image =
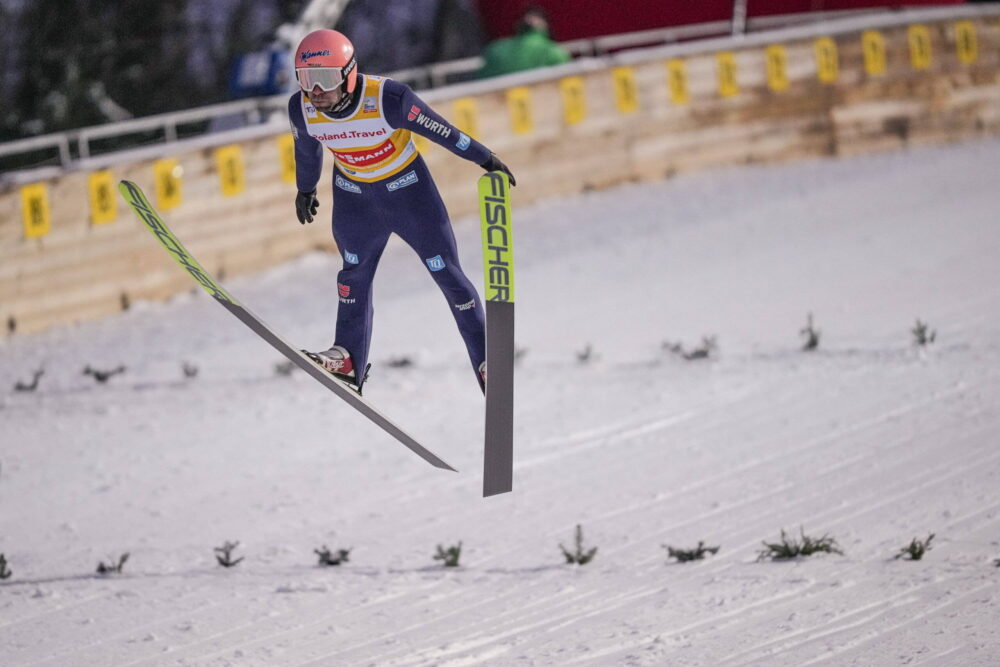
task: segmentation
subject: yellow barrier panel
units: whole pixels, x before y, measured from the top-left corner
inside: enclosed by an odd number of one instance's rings
[[[929,28],[925,25],[913,25],[908,28],[908,36],[911,64],[914,70],[924,70],[929,68],[932,63],[932,55],[931,36]]]
[[[531,92],[530,87],[515,87],[506,91],[506,96],[512,129],[515,134],[529,134],[534,130],[532,113]]]
[[[164,159],[157,161],[154,165],[154,174],[157,208],[161,210],[170,210],[180,205],[182,201],[182,181],[183,169],[176,159]]]
[[[454,125],[461,131],[473,138],[478,138],[479,134],[478,127],[478,111],[475,98],[462,98],[454,101],[453,106],[455,118]]]
[[[817,68],[817,76],[821,83],[828,84],[835,83],[839,77],[839,58],[837,44],[832,38],[826,37],[815,40],[814,49]]]
[[[766,52],[766,64],[768,84],[770,89],[776,92],[781,92],[787,90],[789,86],[789,80],[787,74],[787,53],[785,47],[781,45],[772,45],[767,47]]]
[[[957,54],[960,61],[964,64],[974,64],[978,59],[978,41],[975,23],[971,21],[960,21],[955,24]]]
[[[571,126],[582,122],[586,117],[587,113],[585,95],[585,86],[583,78],[578,76],[570,76],[560,80],[560,90],[563,104],[564,118],[566,125]]]
[[[104,224],[112,222],[117,218],[117,199],[113,174],[110,170],[101,170],[90,174],[88,178],[88,191],[90,207],[91,220],[93,224]]]
[[[630,67],[620,66],[612,69],[612,76],[615,94],[616,104],[618,111],[623,114],[628,114],[636,112],[639,107],[638,89],[636,83],[634,70]]]
[[[39,238],[49,234],[51,227],[51,215],[46,185],[42,183],[38,183],[21,187],[22,216],[25,238]]]
[[[215,153],[216,166],[219,174],[221,190],[224,196],[235,196],[245,191],[245,167],[242,155],[242,148],[238,143],[218,148]]]
[[[280,177],[283,182],[296,183],[296,170],[294,140],[292,134],[281,134],[277,139],[280,164]]]
[[[687,105],[690,101],[690,94],[689,90],[687,70],[685,61],[681,59],[671,59],[667,64],[668,88],[671,102],[676,105]]]
[[[866,73],[871,76],[877,76],[886,73],[886,50],[884,37],[878,30],[867,30],[862,35],[862,43],[864,55],[864,60]]]
[[[429,148],[432,144],[429,140],[422,136],[411,132],[411,138],[413,141],[418,152],[425,155]]]
[[[739,87],[737,79],[737,67],[735,53],[726,51],[728,52],[720,52],[716,56],[718,85],[719,96],[726,98],[736,96],[739,92]]]

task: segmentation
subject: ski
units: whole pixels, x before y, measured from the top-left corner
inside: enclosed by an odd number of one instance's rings
[[[513,448],[514,312],[514,277],[512,223],[509,194],[509,177],[501,172],[489,172],[480,177],[478,184],[485,279],[486,355],[487,368],[483,492],[484,497],[510,492],[512,488]]]
[[[149,229],[168,252],[213,298],[254,332],[297,366],[386,432],[433,466],[442,469],[456,471],[451,466],[427,449],[383,415],[356,391],[321,368],[300,351],[287,343],[269,327],[222,288],[185,248],[169,229],[138,186],[131,181],[120,181],[119,188],[122,196],[139,218]]]

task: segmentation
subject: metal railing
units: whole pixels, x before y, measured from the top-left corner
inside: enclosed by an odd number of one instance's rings
[[[87,159],[94,153],[92,146],[94,142],[103,139],[146,133],[162,134],[162,142],[169,143],[178,141],[178,127],[207,122],[205,130],[196,134],[214,131],[213,124],[227,123],[231,126],[245,126],[265,123],[276,112],[284,112],[288,99],[288,95],[278,95],[206,106],[174,112],[47,135],[0,144],[0,157],[30,153],[50,149],[57,152],[60,167],[69,168],[77,159]]]
[[[0,157],[30,153],[54,147],[58,152],[60,164],[67,167],[72,160],[70,149],[70,142],[75,140],[75,133],[71,132],[45,135],[0,144]]]

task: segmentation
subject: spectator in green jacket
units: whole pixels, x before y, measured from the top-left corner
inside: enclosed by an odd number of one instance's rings
[[[515,36],[494,41],[487,46],[483,54],[485,62],[478,75],[483,78],[502,75],[536,68],[561,64],[571,61],[569,53],[550,38],[547,15],[541,7],[533,6],[527,9],[518,22]]]

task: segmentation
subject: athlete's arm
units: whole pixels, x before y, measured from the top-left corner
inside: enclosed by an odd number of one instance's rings
[[[403,128],[425,137],[460,157],[474,162],[487,171],[502,171],[508,175],[512,186],[517,184],[509,168],[493,153],[485,146],[460,131],[431,108],[412,91],[409,86],[387,78],[383,83],[383,107],[386,120],[394,128]]]
[[[409,130],[430,140],[458,156],[481,165],[491,154],[490,150],[453,126],[416,95],[409,86],[387,78],[383,83],[383,105],[385,117],[390,126]]]
[[[298,190],[302,193],[314,192],[320,179],[321,175],[323,156],[323,147],[320,141],[311,136],[307,130],[300,100],[301,92],[297,92],[289,99],[288,112],[292,134],[294,139],[296,178]]]

